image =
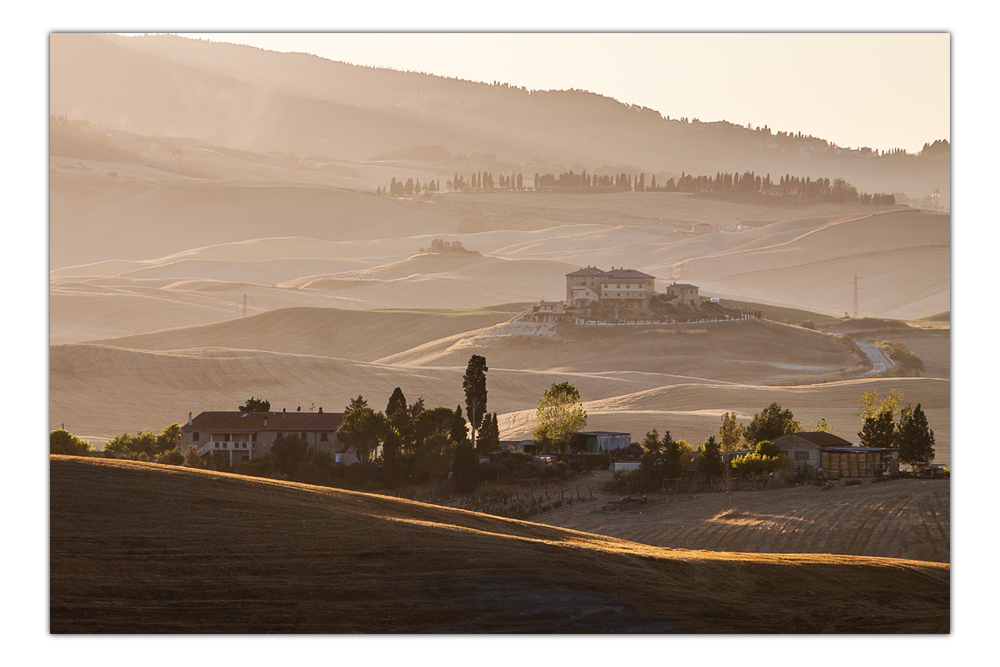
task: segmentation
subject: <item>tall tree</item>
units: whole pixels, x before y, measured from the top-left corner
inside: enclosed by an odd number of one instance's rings
[[[469,439],[468,430],[466,421],[462,416],[461,406],[457,406],[450,423],[450,427],[449,436],[453,442],[460,444]]]
[[[709,436],[700,449],[700,453],[696,462],[696,473],[711,476],[718,476],[722,474],[723,470],[723,466],[720,446],[717,442],[714,436]]]
[[[740,447],[740,443],[743,437],[744,428],[743,424],[739,422],[735,412],[726,412],[721,419],[722,423],[719,430],[720,440],[720,444],[722,451],[728,452],[737,451]]]
[[[664,477],[672,479],[681,477],[683,474],[683,454],[679,442],[673,440],[668,430],[664,435],[662,440],[664,471]]]
[[[787,409],[782,409],[778,402],[774,402],[766,408],[756,414],[744,430],[744,441],[752,448],[762,440],[772,440],[784,435],[799,432],[801,428],[800,423],[794,419],[792,412]]]
[[[858,434],[860,445],[865,447],[882,448],[891,448],[894,442],[895,432],[892,410],[887,409],[875,415],[865,418],[862,429]]]
[[[345,409],[345,416],[350,413],[357,409],[363,408],[367,408],[368,406],[367,400],[361,395],[360,395],[355,398],[351,399],[348,405]]]
[[[544,392],[536,411],[536,425],[532,435],[545,449],[554,448],[561,451],[567,446],[572,435],[586,425],[587,415],[583,408],[578,390],[571,384],[564,382],[554,384]]]
[[[647,433],[641,443],[640,443],[644,451],[655,455],[659,455],[663,446],[656,428]]]
[[[477,441],[477,452],[487,455],[493,453],[498,450],[500,442],[498,421],[496,412],[487,415],[483,422]]]
[[[931,429],[919,402],[915,409],[908,406],[901,411],[900,420],[895,436],[895,445],[899,450],[899,462],[910,464],[918,462],[929,462],[933,460],[935,455],[934,449],[935,441],[933,430]]]
[[[487,399],[486,376],[488,370],[485,357],[477,355],[472,355],[468,363],[465,375],[463,377],[463,388],[466,399],[466,415],[472,430],[472,443],[476,445],[476,434],[481,425],[487,410]]]

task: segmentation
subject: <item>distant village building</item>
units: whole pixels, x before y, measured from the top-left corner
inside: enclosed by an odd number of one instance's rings
[[[464,248],[461,241],[448,242],[441,239],[434,239],[431,243],[430,253],[439,253],[460,252],[464,253],[471,252]]]
[[[543,301],[533,308],[533,320],[537,322],[547,323],[554,322],[559,322],[565,320],[568,315],[564,307],[563,302],[553,301]]]
[[[715,233],[719,231],[719,226],[708,222],[700,222],[692,225],[692,233],[695,235],[700,235],[704,234]]]
[[[704,301],[698,294],[699,288],[695,285],[673,283],[665,289],[665,294],[668,302],[675,305],[701,306]]]
[[[567,283],[567,303],[574,307],[585,307],[595,304],[605,307],[630,308],[647,308],[651,298],[655,293],[655,277],[634,269],[613,268],[607,271],[589,266],[566,275]]]
[[[216,452],[224,453],[231,465],[268,454],[276,439],[284,434],[298,434],[305,440],[311,450],[325,451],[335,455],[335,460],[344,463],[355,463],[357,459],[353,452],[347,451],[338,441],[337,432],[343,422],[344,413],[326,413],[320,408],[318,413],[308,412],[261,412],[217,411],[203,412],[195,417],[190,413],[188,421],[180,430],[181,441],[180,450],[185,453],[190,445],[195,445],[201,457]]]

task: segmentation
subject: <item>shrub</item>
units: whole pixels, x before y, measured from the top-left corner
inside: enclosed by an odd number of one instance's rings
[[[156,463],[171,465],[183,465],[185,461],[185,458],[178,448],[173,448],[175,449],[159,454],[155,459]]]
[[[780,454],[775,457],[771,457],[765,456],[757,452],[753,452],[733,459],[732,463],[733,467],[738,475],[758,474],[791,469],[791,460],[786,455]]]
[[[67,455],[86,456],[92,455],[94,451],[90,442],[83,440],[63,429],[58,429],[50,432],[50,453]]]
[[[239,474],[257,477],[268,477],[272,474],[273,468],[270,456],[261,457],[242,461],[236,464],[234,471]]]

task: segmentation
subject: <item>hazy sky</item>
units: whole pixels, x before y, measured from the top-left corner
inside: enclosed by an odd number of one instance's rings
[[[950,34],[940,33],[360,33],[319,34],[307,33],[184,33],[191,37],[248,44],[271,50],[312,53],[331,60],[425,72],[483,82],[499,81],[535,89],[582,89],[654,109],[666,116],[728,121],[814,135],[844,146],[919,151],[925,142],[950,138]]]

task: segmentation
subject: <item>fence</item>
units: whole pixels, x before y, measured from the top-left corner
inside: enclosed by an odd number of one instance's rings
[[[587,326],[675,326],[692,325],[725,322],[737,322],[758,319],[750,315],[742,315],[738,317],[730,317],[711,319],[701,319],[690,321],[656,320],[609,321],[584,320],[578,319],[574,323]]]

